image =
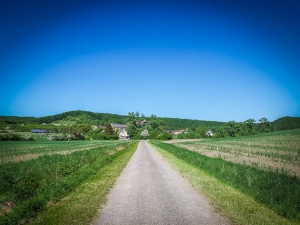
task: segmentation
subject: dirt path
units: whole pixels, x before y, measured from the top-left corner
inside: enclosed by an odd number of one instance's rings
[[[93,222],[94,225],[101,224],[125,224],[131,225],[140,224],[209,224],[229,224],[227,220],[213,212],[207,201],[202,197],[182,178],[180,174],[173,170],[146,141],[141,141],[136,151],[127,166],[122,173],[115,186],[112,190],[108,197],[108,202],[103,208],[101,212],[100,217]]]

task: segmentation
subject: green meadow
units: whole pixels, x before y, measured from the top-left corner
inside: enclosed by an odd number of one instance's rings
[[[150,141],[154,146],[162,155],[168,161],[185,177],[190,181],[192,185],[202,193],[204,193],[220,212],[224,214],[235,224],[300,224],[300,182],[299,173],[300,129],[288,131],[234,138],[201,140],[194,142],[170,143],[164,143],[156,141]],[[270,165],[277,162],[281,164]]]
[[[43,141],[37,142],[1,142],[0,151],[1,160],[0,169],[0,201],[1,205],[0,224],[24,224],[35,221],[37,217],[41,224],[51,224],[43,220],[42,212],[51,208],[55,208],[62,204],[67,197],[70,196],[83,186],[96,181],[91,181],[92,177],[98,177],[97,181],[101,183],[103,191],[98,190],[101,194],[97,194],[97,198],[91,207],[82,211],[82,213],[87,215],[84,220],[86,225],[96,213],[100,206],[105,200],[107,193],[133,153],[137,146],[137,142],[127,141],[63,141],[59,142]],[[68,204],[64,209],[66,211],[59,211],[64,215],[70,215],[73,206]],[[73,204],[78,205],[86,195],[76,200],[79,201]],[[89,198],[93,199],[95,193],[90,193]],[[61,220],[70,225],[71,221]],[[108,171],[105,176],[103,176],[104,171]],[[57,214],[52,214],[54,219]],[[116,169],[110,170],[112,166]],[[93,215],[88,214],[92,211]],[[83,217],[77,214],[77,217]],[[49,221],[55,221],[53,218]],[[47,214],[49,219],[50,214]]]

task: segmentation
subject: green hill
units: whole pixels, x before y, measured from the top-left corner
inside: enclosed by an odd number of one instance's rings
[[[272,124],[275,128],[276,126],[276,130],[288,130],[293,129],[300,128],[300,117],[293,117],[285,116],[287,117],[282,117],[272,122]]]
[[[72,126],[77,124],[84,123],[95,125],[101,125],[112,122],[119,123],[126,123],[127,115],[122,115],[106,113],[102,113],[92,112],[80,110],[70,111],[59,114],[42,117],[29,117],[7,116],[0,116],[0,130],[5,128],[9,124],[54,124],[59,125]],[[215,129],[225,124],[224,122],[187,119],[173,118],[157,117],[160,121],[164,129],[168,129],[172,130],[189,128],[196,127],[206,127],[210,129]],[[283,130],[300,128],[300,117],[290,117],[286,116],[278,119],[272,122],[272,126],[277,128],[275,130]],[[145,117],[146,120],[151,117]]]

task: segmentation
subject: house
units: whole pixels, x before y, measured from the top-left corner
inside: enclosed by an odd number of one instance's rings
[[[211,130],[210,130],[206,132],[206,134],[208,137],[212,137],[214,134],[215,133]]]
[[[140,121],[141,126],[143,126],[147,125],[148,122],[144,119],[145,120]]]
[[[185,130],[173,130],[172,133],[173,135],[177,135],[185,132]]]
[[[111,125],[115,131],[118,130],[126,130],[127,126],[128,125],[113,123],[111,123]]]
[[[127,139],[129,139],[129,137],[125,129],[121,129],[123,130],[120,130],[119,134],[118,132],[119,138],[120,139],[124,139],[122,140]]]
[[[126,130],[127,126],[127,125],[115,123],[111,123],[111,125],[115,132],[117,132],[119,136],[119,139],[129,139],[129,135],[128,135]]]

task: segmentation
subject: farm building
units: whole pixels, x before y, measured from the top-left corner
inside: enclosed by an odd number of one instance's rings
[[[119,137],[119,139],[128,139],[129,137],[126,130],[127,126],[128,125],[113,123],[111,123],[112,128],[113,126],[114,131],[118,133]]]
[[[115,131],[118,130],[126,130],[127,126],[128,125],[113,123],[111,123],[111,125]]]
[[[51,130],[47,130],[37,129],[31,129],[31,133],[51,133]]]

